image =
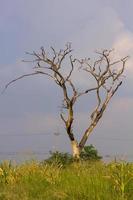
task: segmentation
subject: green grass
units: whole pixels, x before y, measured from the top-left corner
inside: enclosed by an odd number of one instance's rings
[[[3,162],[0,166],[0,200],[133,200],[133,164],[124,162],[114,162],[107,164],[100,161],[98,162],[83,162],[73,163],[69,165],[64,167],[60,164],[55,163],[51,164],[41,164],[36,161],[32,161],[24,164],[14,166],[8,162]]]

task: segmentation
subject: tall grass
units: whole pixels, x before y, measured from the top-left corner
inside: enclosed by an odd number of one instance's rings
[[[0,200],[133,200],[133,164],[124,162],[114,162],[107,164],[100,161],[98,162],[83,162],[73,163],[69,165],[64,167],[60,163],[44,164],[34,161],[29,162],[19,165],[13,165],[9,162],[6,161],[0,164]]]

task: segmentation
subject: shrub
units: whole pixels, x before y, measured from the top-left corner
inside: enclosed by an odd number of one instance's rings
[[[71,154],[67,153],[59,152],[58,151],[54,152],[50,151],[51,156],[46,160],[44,161],[49,164],[50,164],[54,163],[64,165],[62,166],[67,165],[71,163],[72,163],[73,159]]]
[[[65,165],[67,165],[73,162],[74,161],[72,155],[68,153],[58,152],[60,151],[52,152],[51,150],[50,154],[51,156],[46,160],[44,162],[49,164],[53,163],[60,164],[64,166]],[[80,156],[82,161],[92,160],[96,161],[101,159],[102,157],[98,155],[98,152],[92,144],[88,146],[85,146],[83,150],[84,151],[82,151]]]
[[[88,146],[85,146],[83,150],[84,151],[82,151],[80,156],[82,160],[99,160],[103,158],[97,154],[99,153],[98,152],[92,144]]]

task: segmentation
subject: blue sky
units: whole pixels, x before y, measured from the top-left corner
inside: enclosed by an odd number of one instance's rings
[[[114,48],[116,51],[116,57],[130,55],[125,74],[126,76],[122,86],[110,103],[108,108],[103,118],[88,141],[88,144],[93,143],[102,154],[116,154],[131,155],[132,151],[133,137],[132,133],[133,129],[132,121],[133,115],[133,92],[132,94],[133,80],[132,76],[133,70],[133,25],[132,21],[133,15],[133,0],[122,0],[77,0],[22,0],[1,0],[0,13],[1,13],[0,24],[0,83],[1,91],[6,83],[19,75],[32,71],[32,66],[26,63],[22,63],[21,60],[26,58],[25,51],[30,51],[37,50],[43,45],[47,50],[51,45],[58,49],[64,47],[65,42],[72,42],[75,57],[93,57],[95,49]],[[48,151],[55,148],[66,151],[70,150],[69,141],[65,135],[65,131],[60,124],[59,114],[61,99],[60,101],[61,93],[56,86],[45,77],[33,77],[19,81],[10,87],[4,94],[0,96],[0,125],[1,129],[0,138],[0,152],[11,151]],[[85,108],[89,108],[89,97],[82,100],[77,109],[77,125],[75,129],[78,138],[87,125],[89,111]],[[85,86],[87,82],[83,77],[79,79],[82,86]],[[60,136],[55,136],[53,132],[60,132]]]

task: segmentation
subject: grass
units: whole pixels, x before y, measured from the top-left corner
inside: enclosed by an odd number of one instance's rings
[[[32,161],[19,165],[12,165],[10,162],[6,161],[0,164],[0,200],[133,200],[133,164],[124,162],[114,162],[107,164],[100,161],[98,162],[83,162],[73,163],[69,165],[64,167],[60,164],[55,163],[49,164],[43,164],[36,161]]]

